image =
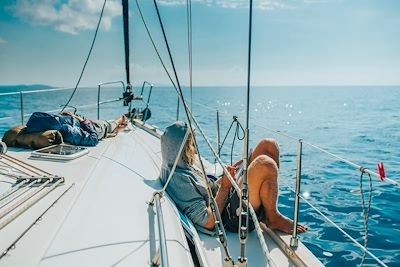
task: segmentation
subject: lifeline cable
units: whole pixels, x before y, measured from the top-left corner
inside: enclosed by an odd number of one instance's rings
[[[94,46],[99,28],[102,18],[107,0],[104,0],[100,15],[95,32],[90,49],[84,64],[78,80],[72,93],[69,99],[66,104],[65,104],[61,110],[61,112],[65,110],[65,109],[69,104],[73,97],[76,92],[80,82],[85,70],[87,64],[91,55],[92,50]]]

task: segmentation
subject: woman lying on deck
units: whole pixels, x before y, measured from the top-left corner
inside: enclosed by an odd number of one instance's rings
[[[49,130],[57,130],[62,134],[64,142],[74,145],[89,146],[94,146],[98,144],[99,140],[103,139],[109,134],[116,134],[127,126],[127,119],[124,115],[114,121],[100,120],[92,121],[88,119],[84,119],[77,115],[70,112],[63,112],[59,114],[53,114],[41,112],[34,112],[31,116],[26,125],[27,126],[26,131],[28,133],[39,132]]]
[[[250,196],[249,200],[258,216],[259,220],[263,222],[270,228],[287,233],[291,233],[293,229],[293,221],[282,215],[277,209],[279,158],[279,150],[278,145],[275,141],[268,139],[263,139],[255,148],[249,159],[248,180]],[[214,221],[209,203],[209,198],[206,187],[206,183],[201,172],[193,163],[197,157],[192,136],[189,135],[173,176],[167,188],[168,193],[182,212],[195,224],[210,230],[214,228]],[[240,200],[225,174],[216,182],[211,182],[213,193],[226,230],[233,232],[238,232],[239,217],[237,212],[239,208]],[[161,181],[165,184],[178,153],[188,128],[184,122],[177,122],[167,128],[161,138],[162,166],[160,177]],[[226,166],[233,178],[241,160],[232,166]],[[305,232],[307,228],[299,224],[297,228],[299,233]],[[255,228],[250,216],[249,225],[250,232]]]

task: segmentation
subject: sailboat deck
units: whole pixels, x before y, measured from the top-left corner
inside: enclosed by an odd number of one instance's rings
[[[161,187],[158,177],[161,163],[160,143],[158,138],[139,127],[132,125],[129,130],[121,133],[116,137],[101,141],[98,146],[91,148],[89,155],[67,162],[35,160],[29,158],[31,151],[11,148],[8,154],[53,174],[65,177],[65,182],[0,231],[0,250],[5,251],[37,218],[42,217],[16,242],[15,246],[0,261],[0,266],[142,266],[147,266],[158,247],[158,226],[154,211],[147,203],[151,198],[153,192]],[[193,266],[188,244],[175,206],[168,197],[161,200],[167,242],[168,260],[171,266]],[[221,266],[223,259],[222,250],[217,238],[200,234],[201,249],[206,259],[205,266]],[[250,233],[247,247],[249,266],[265,266],[266,264],[255,233]],[[277,266],[290,266],[294,265],[271,238],[264,233],[272,257]],[[239,244],[237,234],[228,233],[228,240],[234,260],[239,254]],[[310,266],[323,265],[300,243],[300,250],[305,258],[311,259]],[[4,183],[1,183],[0,193],[6,190]],[[47,209],[49,211],[40,216]]]

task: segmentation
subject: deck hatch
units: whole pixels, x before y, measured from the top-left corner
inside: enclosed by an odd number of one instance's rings
[[[31,157],[37,159],[42,159],[59,160],[66,161],[75,159],[83,156],[89,153],[88,149],[83,147],[63,144],[57,144],[59,145],[55,145],[44,148],[34,151],[31,153]]]

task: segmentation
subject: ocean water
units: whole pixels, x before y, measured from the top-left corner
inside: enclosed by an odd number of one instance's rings
[[[281,154],[279,210],[289,217],[293,216],[293,190],[295,180],[298,139],[314,144],[366,168],[376,171],[376,164],[383,161],[387,177],[400,181],[400,113],[400,87],[320,87],[254,87],[251,92],[250,125],[250,145],[254,147],[260,138],[274,138],[279,142]],[[330,156],[308,146],[303,145],[301,195],[363,245],[364,224],[362,215],[360,187],[360,172]],[[369,221],[368,249],[389,266],[400,266],[400,206],[397,201],[400,196],[400,189],[381,182],[378,178],[372,177],[373,190]],[[310,230],[300,238],[314,254],[327,266],[356,266],[361,262],[362,251],[302,200],[300,210],[300,222],[308,226]],[[193,111],[201,126],[215,146],[217,133],[216,120],[219,111],[221,141],[225,136],[234,116],[238,116],[240,122],[245,125],[245,89],[240,87],[200,87],[193,89]],[[152,93],[150,107],[153,117],[148,121],[162,129],[174,121],[177,116],[177,96],[173,89],[168,87],[155,87]],[[57,110],[67,99],[72,90],[67,91],[24,95],[24,113],[28,114],[35,111]],[[0,96],[0,136],[10,127],[21,123],[20,96]],[[77,111],[91,118],[97,118],[97,110],[95,104],[97,100],[97,88],[83,88],[78,91],[71,104],[75,106],[87,105]],[[128,111],[120,102],[102,105],[100,117],[106,119],[112,119]],[[233,132],[231,132],[220,154],[226,163],[230,163]],[[121,97],[122,88],[104,88],[100,99],[105,100]],[[234,161],[240,158],[243,145],[242,141],[236,140],[232,155]],[[213,161],[212,154],[207,148],[203,139],[199,137],[200,149],[203,156]],[[367,255],[365,266],[377,266],[377,262]],[[364,175],[363,190],[368,193],[368,177]],[[185,88],[186,102],[190,105],[189,91]],[[179,110],[179,118],[184,118],[183,110]],[[295,140],[289,138],[283,134],[294,136]]]

